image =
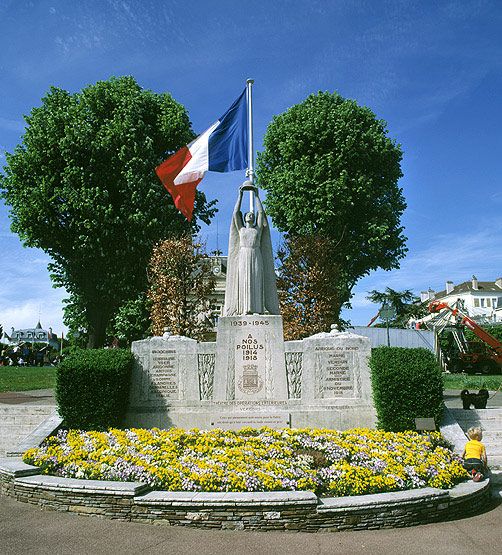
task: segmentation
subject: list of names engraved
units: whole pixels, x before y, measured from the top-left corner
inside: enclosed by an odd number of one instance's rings
[[[156,398],[177,399],[179,395],[179,378],[178,361],[175,349],[171,349],[154,348],[151,352],[149,395],[151,399]]]
[[[358,347],[315,347],[319,352],[320,373],[322,384],[323,398],[350,398],[354,397],[354,375],[352,365],[354,358],[348,351],[352,351]]]

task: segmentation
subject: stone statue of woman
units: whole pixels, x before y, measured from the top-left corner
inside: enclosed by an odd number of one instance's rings
[[[227,269],[226,289],[224,315],[229,316],[252,314],[279,314],[279,306],[269,225],[255,186],[250,182],[245,182],[240,189],[238,198],[234,210],[230,230]],[[243,217],[240,209],[244,190],[253,190],[257,210],[256,215],[252,212],[247,212]]]

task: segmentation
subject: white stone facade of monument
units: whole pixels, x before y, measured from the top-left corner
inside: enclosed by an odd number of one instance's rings
[[[375,414],[372,405],[368,361],[371,352],[369,339],[333,329],[331,333],[318,334],[300,341],[284,342],[269,224],[256,188],[250,180],[240,187],[230,226],[224,315],[219,319],[216,343],[199,343],[188,338],[168,336],[134,342],[132,348],[135,358],[130,406],[126,424],[133,426],[220,428],[260,427],[264,426],[323,427],[341,429],[356,426],[374,426]],[[244,190],[251,190],[252,204],[257,208],[243,215],[241,209]]]
[[[262,315],[223,318],[219,328],[217,343],[200,343],[187,338],[171,337],[157,337],[132,343],[135,360],[131,390],[131,399],[126,425],[150,427],[214,428],[237,429],[245,426],[296,427],[323,427],[337,429],[346,429],[352,427],[374,427],[376,419],[371,397],[371,388],[368,361],[371,351],[369,339],[349,333],[318,334],[300,341],[282,342],[282,317]]]

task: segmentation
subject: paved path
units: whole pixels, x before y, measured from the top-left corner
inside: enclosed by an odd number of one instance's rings
[[[0,392],[0,404],[38,404],[36,405],[44,404],[57,406],[54,396],[54,389],[40,389],[38,390],[34,390],[18,392]]]
[[[460,398],[460,390],[444,390],[444,397],[445,405],[449,408],[462,408],[462,402]],[[490,396],[487,403],[487,409],[492,407],[497,408],[502,407],[502,388],[499,392],[491,391]],[[474,392],[476,393],[480,390],[471,388],[469,392]]]
[[[19,392],[4,392],[0,393],[0,404],[43,404],[56,405],[53,389],[42,389],[40,390],[35,390]],[[444,395],[445,405],[450,408],[461,408],[462,404],[459,390],[445,390]],[[491,396],[486,407],[502,407],[502,390],[495,394],[491,391]]]
[[[168,553],[174,555],[224,555],[228,554],[251,555],[271,554],[286,555],[356,554],[387,555],[392,554],[421,555],[429,553],[440,555],[473,555],[500,554],[502,550],[502,505],[500,501],[491,501],[484,514],[452,522],[397,529],[355,532],[321,533],[264,532],[210,531],[158,525],[123,522],[60,513],[17,502],[5,497],[0,497],[0,550],[2,555],[15,554],[59,555],[142,554]]]
[[[0,404],[41,404],[56,405],[54,394],[54,390],[50,389],[42,389],[40,390],[35,390],[19,392],[4,392],[0,393]],[[461,408],[462,404],[459,390],[445,390],[444,395],[445,405],[450,408]],[[486,407],[502,407],[502,390],[495,395],[491,391],[491,396]]]

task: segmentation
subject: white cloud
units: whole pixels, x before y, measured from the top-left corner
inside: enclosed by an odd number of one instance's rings
[[[25,122],[22,120],[17,120],[1,117],[0,118],[0,128],[9,131],[22,132],[25,128]],[[0,147],[1,150],[4,150],[3,147]]]
[[[495,280],[502,272],[502,251],[499,247],[497,238],[502,234],[502,222],[495,221],[487,224],[481,229],[469,229],[464,235],[454,234],[447,234],[437,237],[436,241],[421,252],[413,253],[403,262],[401,270],[392,273],[389,282],[397,287],[417,289],[426,289],[430,286],[434,289],[442,289],[446,280],[450,279],[457,283],[470,279],[471,275],[476,274],[480,280]]]
[[[473,273],[481,281],[493,281],[502,275],[502,251],[499,247],[499,238],[502,233],[502,221],[487,221],[482,225],[468,230],[462,234],[444,234],[436,237],[432,243],[420,250],[412,251],[401,264],[400,269],[387,272],[380,270],[362,279],[354,290],[351,310],[345,310],[342,316],[349,319],[355,324],[364,325],[372,314],[374,305],[365,298],[371,289],[382,291],[388,286],[396,290],[410,289],[418,296],[420,292],[431,288],[436,291],[444,290],[446,281],[450,280],[457,284],[470,280]]]
[[[0,160],[4,160],[6,159],[6,155],[7,149],[2,145],[0,145]],[[1,172],[1,167],[0,170]]]
[[[367,297],[367,293],[365,292],[360,291],[356,292],[351,300],[351,304],[353,309],[358,309],[363,308],[365,309],[371,306],[374,306],[374,303],[373,303],[366,298]]]
[[[401,269],[389,272],[379,271],[363,279],[357,287],[356,293],[373,289],[380,290],[390,286],[394,289],[410,289],[417,293],[430,287],[437,291],[443,289],[447,280],[459,283],[469,280],[474,273],[482,281],[493,281],[502,274],[502,252],[500,248],[498,239],[502,233],[502,223],[498,221],[488,222],[480,229],[472,229],[461,235],[452,233],[438,236],[430,245],[419,251],[411,252],[401,264]]]
[[[493,193],[491,196],[491,200],[492,200],[496,202],[502,202],[502,191],[500,191]]]
[[[68,295],[61,289],[53,289],[47,269],[49,257],[37,249],[22,248],[16,236],[12,236],[6,233],[1,233],[10,239],[2,239],[1,244],[3,256],[0,268],[0,322],[8,332],[11,327],[18,328],[34,327],[39,319],[46,330],[50,326],[55,330],[62,330],[62,299]]]
[[[39,319],[44,329],[52,328],[54,332],[60,334],[63,328],[62,317],[62,298],[66,295],[60,291],[52,291],[52,293],[48,292],[45,296],[38,298],[33,298],[24,301],[0,302],[0,324],[2,324],[5,332],[10,333],[11,326],[17,329],[30,328],[35,326]]]

